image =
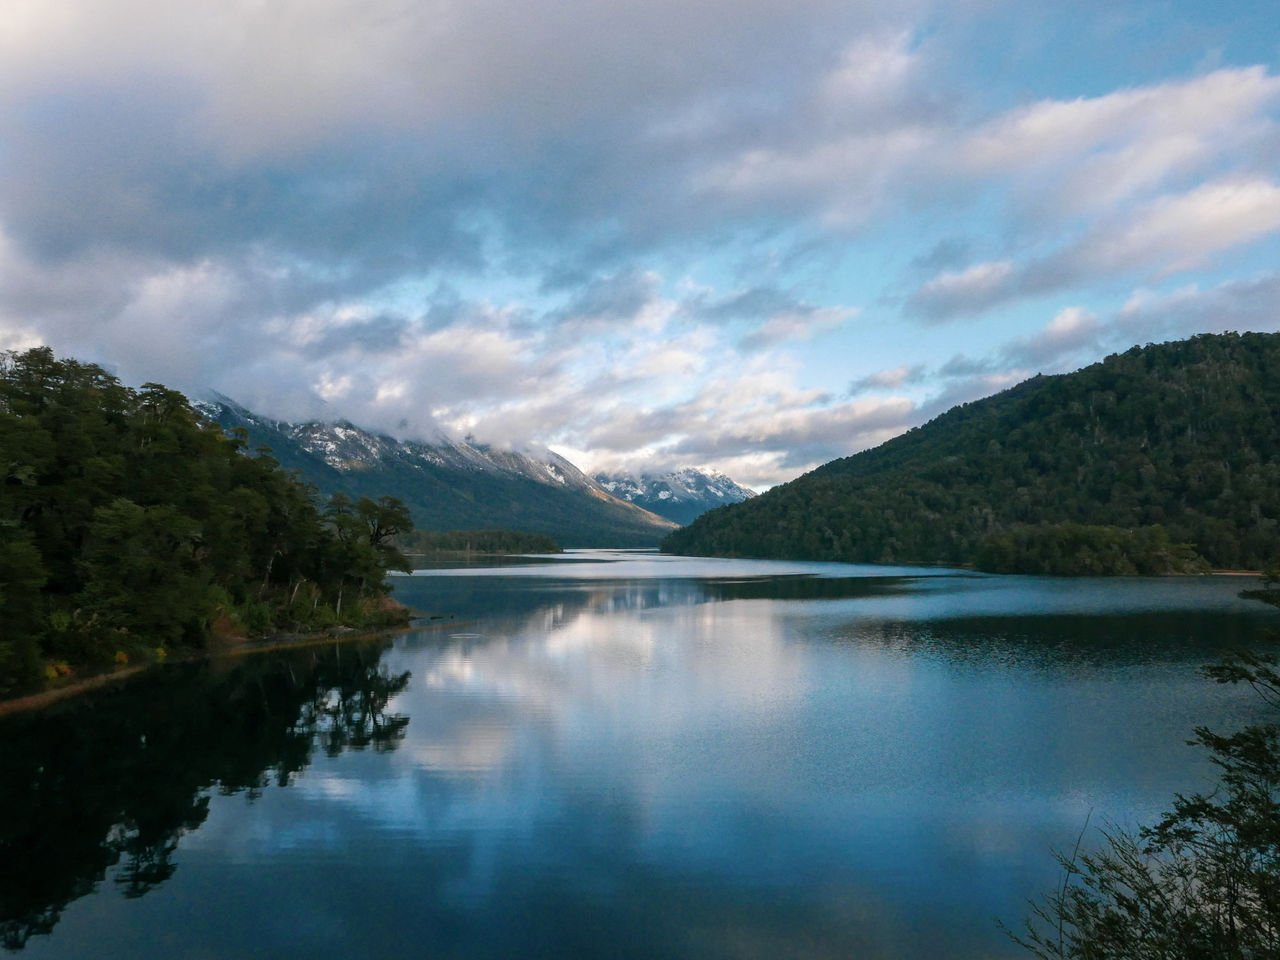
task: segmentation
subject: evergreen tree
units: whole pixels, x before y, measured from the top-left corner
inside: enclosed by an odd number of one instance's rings
[[[190,406],[181,394],[153,382],[133,391],[96,366],[56,358],[46,347],[0,355],[0,674],[0,695],[40,677],[45,662],[107,663],[166,646],[202,647],[217,624],[244,632],[318,627],[340,622],[359,625],[382,616],[373,606],[386,594],[385,571],[406,566],[392,539],[413,527],[404,506],[392,498],[332,504],[322,513],[314,491],[283,471],[264,449],[249,455],[243,435],[229,437]]]

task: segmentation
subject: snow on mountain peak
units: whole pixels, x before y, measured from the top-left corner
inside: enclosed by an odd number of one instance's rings
[[[717,470],[706,470],[693,467],[685,467],[670,472],[637,474],[619,471],[611,474],[599,473],[595,475],[596,482],[615,496],[633,503],[680,523],[687,523],[705,511],[724,504],[739,502],[755,495],[754,491],[739,485]]]

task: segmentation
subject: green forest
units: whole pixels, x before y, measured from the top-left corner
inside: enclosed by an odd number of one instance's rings
[[[207,646],[213,637],[374,624],[402,616],[387,600],[386,571],[408,566],[393,541],[413,527],[406,509],[393,498],[354,499],[338,493],[322,504],[313,490],[285,471],[262,449],[248,452],[244,436],[229,436],[193,409],[181,394],[153,382],[132,390],[97,366],[55,357],[48,348],[0,354],[0,473],[0,696],[81,667],[128,663]]]
[[[963,405],[869,451],[834,461],[751,500],[712,511],[665,539],[662,550],[670,553],[871,562],[932,562],[981,565],[1011,572],[1066,573],[1186,572],[1203,561],[1215,568],[1261,568],[1275,561],[1280,519],[1280,334],[1223,334],[1130,349],[1071,374],[1036,377],[994,396]]]
[[[1155,525],[1132,529],[1071,523],[1014,526],[1003,532],[987,536],[981,542],[973,565],[986,572],[1083,576],[1186,575],[1210,573],[1210,565],[1188,544],[1175,544],[1163,526]]]

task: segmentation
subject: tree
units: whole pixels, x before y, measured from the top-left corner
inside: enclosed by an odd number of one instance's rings
[[[325,511],[325,518],[334,536],[334,542],[330,547],[327,579],[331,589],[337,589],[335,608],[340,615],[344,599],[350,596],[349,586],[355,586],[355,597],[360,600],[370,592],[382,594],[389,590],[384,580],[387,569],[410,570],[409,560],[395,547],[392,537],[413,528],[407,509],[399,500],[385,496],[376,501],[363,497],[354,502],[343,493],[332,495]]]
[[[148,638],[154,645],[203,637],[210,608],[207,577],[195,557],[201,534],[198,523],[170,505],[144,507],[122,497],[95,511],[90,544],[84,559],[86,604],[100,615],[105,627]]]
[[[411,568],[408,560],[395,545],[394,538],[413,531],[413,523],[407,508],[400,500],[389,496],[384,496],[375,501],[363,496],[356,504],[356,511],[368,531],[368,543],[377,553],[384,568],[409,572]]]
[[[1163,960],[1169,958],[1216,960],[1255,960],[1280,957],[1280,728],[1273,723],[1252,725],[1226,737],[1198,727],[1193,743],[1208,750],[1221,775],[1214,791],[1176,797],[1172,808],[1157,825],[1133,833],[1117,830],[1104,832],[1105,846],[1098,852],[1058,857],[1065,874],[1061,888],[1034,903],[1023,934],[1010,936],[1043,960]],[[1249,683],[1272,707],[1280,707],[1280,678],[1275,657],[1240,653],[1233,661],[1205,669],[1205,674],[1221,683]]]
[[[131,390],[96,366],[56,358],[46,347],[21,353],[0,352],[0,694],[9,694],[73,663],[90,667],[149,653],[163,645],[202,646],[215,630],[242,633],[369,623],[369,605],[349,601],[385,592],[385,569],[406,564],[390,540],[412,526],[403,505],[391,498],[334,504],[326,519],[314,493],[263,452],[247,453],[245,436],[228,438],[176,392],[152,382]]]
[[[39,551],[35,548],[27,531],[0,523],[0,622],[3,626],[0,630],[0,695],[6,694],[10,685],[29,682],[40,675],[41,661],[38,640],[41,633],[41,618],[40,591],[46,579]]]

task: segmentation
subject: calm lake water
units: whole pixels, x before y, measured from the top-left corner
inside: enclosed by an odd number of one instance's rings
[[[425,614],[419,628],[384,642],[319,646],[158,670],[120,688],[36,715],[0,720],[0,938],[27,957],[583,958],[997,958],[1025,956],[997,931],[996,917],[1016,925],[1029,898],[1058,881],[1050,851],[1072,845],[1085,824],[1149,822],[1176,792],[1206,784],[1212,769],[1185,741],[1198,723],[1226,729],[1264,715],[1251,693],[1201,680],[1196,669],[1280,626],[1276,610],[1238,598],[1239,578],[1082,580],[998,577],[935,569],[688,559],[585,551],[557,561],[428,571],[396,580],[396,595]]]

